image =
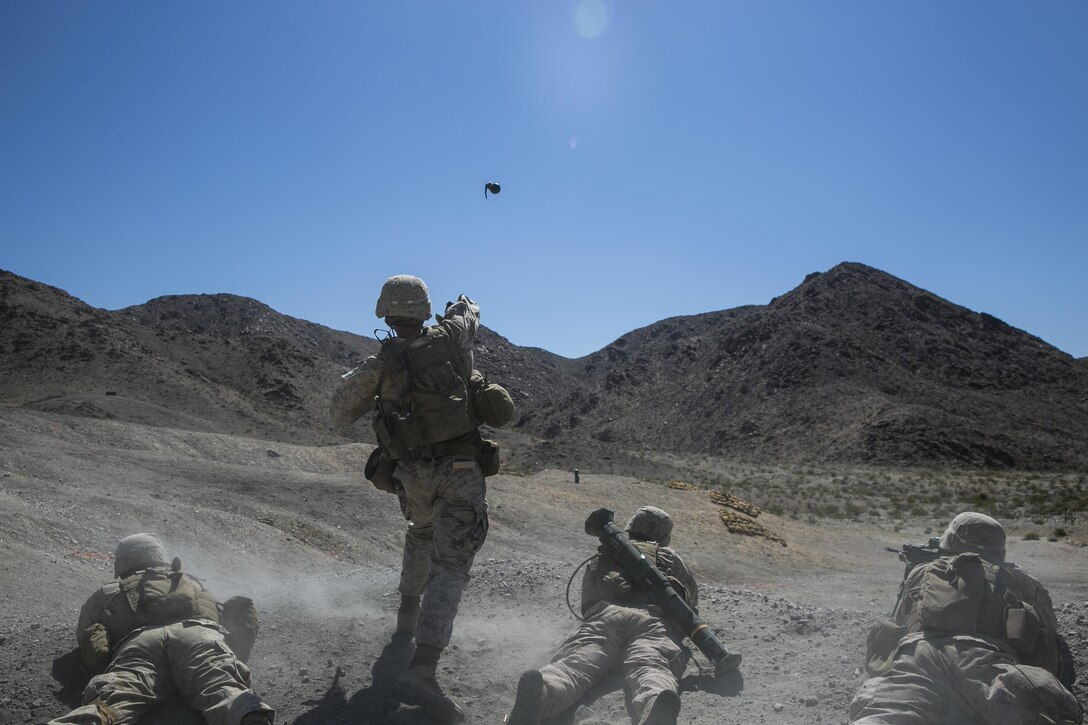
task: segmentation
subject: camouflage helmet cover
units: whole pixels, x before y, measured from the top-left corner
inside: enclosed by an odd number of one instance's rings
[[[626,532],[634,538],[642,540],[653,541],[663,546],[667,546],[671,539],[671,533],[673,526],[672,520],[668,513],[659,508],[651,506],[645,506],[638,509],[632,516],[626,526]]]
[[[134,571],[154,566],[169,566],[170,562],[165,549],[161,543],[154,535],[147,533],[138,533],[123,538],[117,546],[114,557],[114,572],[116,577],[120,578]]]
[[[1001,524],[990,516],[976,512],[962,512],[954,518],[944,533],[940,541],[940,549],[954,553],[973,552],[982,554],[997,561],[1003,561],[1006,553],[1006,536]]]
[[[421,278],[409,275],[396,275],[387,279],[383,285],[376,306],[376,316],[380,318],[395,317],[424,321],[430,317],[431,309],[428,288]]]

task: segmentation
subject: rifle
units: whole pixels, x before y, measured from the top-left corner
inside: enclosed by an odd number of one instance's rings
[[[715,676],[719,677],[735,671],[740,667],[741,655],[729,652],[710,629],[680,595],[662,572],[631,544],[626,535],[614,522],[613,511],[603,508],[592,513],[585,522],[585,532],[598,538],[605,552],[613,558],[629,581],[644,592],[652,604],[659,606],[669,623],[678,631],[686,635],[715,666]]]
[[[939,537],[931,537],[925,545],[921,545],[905,543],[899,550],[892,547],[885,547],[886,551],[897,554],[899,559],[905,564],[903,578],[900,584],[897,601],[902,598],[908,575],[917,566],[933,561],[942,555]],[[896,608],[897,604],[893,609],[893,615]]]
[[[906,564],[905,577],[916,566],[932,561],[941,556],[939,537],[931,537],[925,545],[919,545],[906,543],[899,549],[891,547],[885,547],[886,551],[897,554],[899,559]]]

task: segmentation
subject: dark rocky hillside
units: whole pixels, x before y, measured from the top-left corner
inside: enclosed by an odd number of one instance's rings
[[[328,430],[326,411],[330,383],[355,360],[376,348],[376,342],[279,314],[255,300],[229,295],[169,296],[116,312],[95,309],[59,290],[3,271],[0,275],[0,370],[0,400],[42,410],[210,431],[245,434],[302,443],[330,442],[339,439]]]
[[[589,439],[647,448],[708,453],[747,460],[838,461],[911,465],[936,462],[974,466],[1032,468],[1088,468],[1088,372],[1083,364],[1044,342],[989,315],[973,312],[865,265],[847,263],[807,277],[799,287],[765,305],[669,319],[629,333],[599,352],[568,364],[577,383],[563,399],[525,407],[519,424],[537,434],[561,442]]]
[[[477,342],[477,367],[511,391],[520,409],[514,425],[502,433],[520,466],[574,465],[656,451],[702,453],[749,461],[836,462],[906,465],[943,464],[1001,468],[1088,469],[1088,365],[988,315],[972,312],[882,272],[859,264],[842,264],[825,273],[816,273],[770,304],[668,319],[629,333],[592,355],[572,361],[536,348],[522,348],[483,328]],[[114,312],[95,309],[57,289],[4,272],[0,274],[0,401],[37,409],[304,443],[344,440],[327,426],[326,405],[339,374],[378,346],[375,341],[283,315],[254,300],[225,294],[165,297]],[[369,439],[368,426],[359,424],[351,437]]]

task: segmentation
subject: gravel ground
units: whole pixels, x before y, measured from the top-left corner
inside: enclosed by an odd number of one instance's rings
[[[222,597],[243,593],[256,598],[263,629],[250,662],[255,687],[275,708],[280,723],[428,723],[423,713],[390,700],[387,689],[411,656],[411,645],[391,639],[403,525],[394,499],[359,482],[367,445],[318,448],[0,408],[0,723],[42,723],[78,703],[83,683],[74,652],[74,623],[83,600],[111,575],[110,553],[121,535],[152,530]],[[541,665],[576,623],[563,599],[570,573],[596,546],[581,530],[585,516],[600,505],[613,508],[621,520],[645,503],[666,508],[676,519],[674,543],[701,582],[701,613],[729,647],[744,654],[742,672],[719,681],[701,673],[698,654],[683,678],[682,723],[839,723],[858,684],[866,631],[892,605],[901,568],[882,546],[925,538],[921,523],[890,532],[854,521],[804,521],[764,514],[758,520],[788,543],[729,534],[705,492],[676,490],[624,476],[597,475],[585,470],[577,486],[565,471],[489,478],[493,527],[478,560],[438,676],[475,723],[499,723],[512,704],[517,678],[523,669]],[[1083,670],[1088,633],[1088,550],[1063,542],[1010,541],[1010,556],[1050,585],[1063,627]],[[562,722],[629,723],[618,677],[597,686]],[[200,717],[172,702],[143,720],[167,725],[200,723]]]

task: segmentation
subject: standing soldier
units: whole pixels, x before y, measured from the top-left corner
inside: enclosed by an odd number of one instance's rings
[[[479,325],[479,306],[464,294],[448,306],[435,327],[423,325],[432,313],[428,291],[422,279],[402,274],[385,281],[376,305],[376,317],[383,318],[396,334],[383,342],[380,351],[343,376],[330,407],[334,424],[344,427],[370,411],[376,411],[374,425],[388,487],[396,487],[409,522],[403,553],[397,634],[416,637],[415,657],[393,687],[393,694],[404,703],[421,706],[434,718],[454,722],[464,717],[460,708],[442,690],[434,677],[439,657],[450,641],[453,623],[475,554],[484,542],[488,527],[484,473],[478,460],[482,444],[471,402],[474,339]],[[388,471],[395,466],[395,480]]]
[[[877,624],[869,634],[865,668],[872,677],[864,682],[850,706],[850,722],[868,725],[991,725],[995,723],[1069,725],[1082,722],[1082,711],[1076,699],[1062,684],[1072,685],[1071,661],[1067,663],[1049,593],[1033,576],[1005,559],[1005,533],[999,522],[982,513],[964,512],[954,517],[940,541],[937,559],[915,566],[906,575],[892,621]]]

